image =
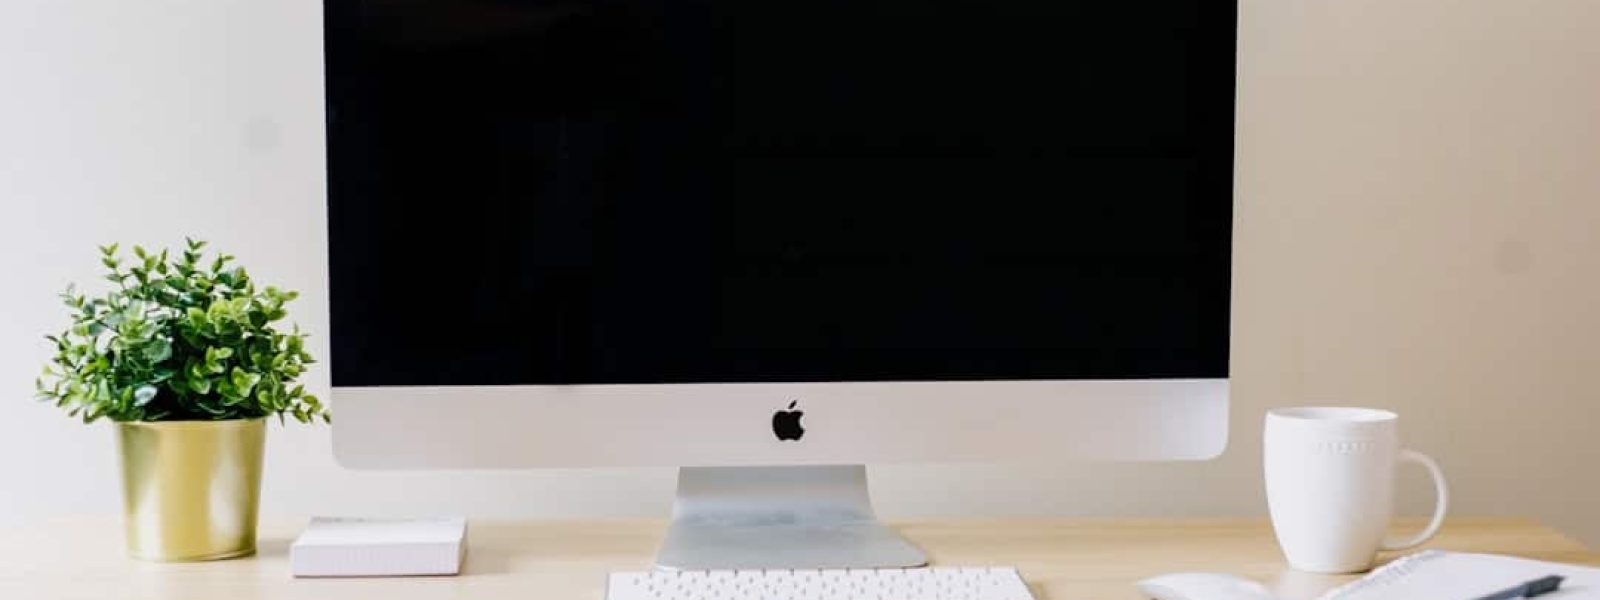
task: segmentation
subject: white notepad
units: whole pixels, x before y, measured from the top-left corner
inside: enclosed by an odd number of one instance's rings
[[[378,519],[317,517],[312,520],[305,531],[291,546],[291,570],[295,577],[344,577],[434,575],[453,575],[459,573],[465,550],[466,520],[461,517],[421,519]]]
[[[1361,579],[1326,593],[1318,600],[1471,600],[1507,589],[1516,585],[1551,575],[1559,575],[1566,578],[1557,592],[1541,596],[1538,600],[1600,600],[1600,568],[1553,563],[1496,555],[1431,551],[1424,551],[1389,563]]]

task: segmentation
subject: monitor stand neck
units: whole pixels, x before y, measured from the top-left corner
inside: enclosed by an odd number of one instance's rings
[[[875,518],[870,502],[864,465],[838,466],[724,467],[686,467],[680,469],[672,522],[656,561],[659,568],[682,570],[917,567],[928,564],[924,553]]]

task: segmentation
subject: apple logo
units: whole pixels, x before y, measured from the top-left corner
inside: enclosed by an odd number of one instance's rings
[[[803,411],[794,409],[798,401],[791,401],[786,410],[782,410],[775,412],[772,418],[772,424],[773,432],[780,441],[792,440],[797,441],[804,435],[805,431],[801,423]]]

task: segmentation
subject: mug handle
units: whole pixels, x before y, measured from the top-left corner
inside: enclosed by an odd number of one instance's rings
[[[1436,506],[1431,520],[1424,530],[1412,538],[1400,543],[1394,543],[1386,540],[1380,545],[1381,550],[1390,551],[1405,550],[1422,544],[1434,537],[1441,526],[1446,515],[1449,497],[1448,488],[1441,468],[1430,456],[1406,448],[1397,455],[1397,462],[1412,462],[1422,466],[1428,470],[1434,483],[1436,492]]]

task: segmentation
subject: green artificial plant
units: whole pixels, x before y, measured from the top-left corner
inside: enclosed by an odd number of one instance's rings
[[[101,248],[101,260],[114,287],[102,296],[89,298],[70,286],[62,296],[71,313],[71,326],[61,334],[47,336],[56,353],[37,384],[39,396],[89,423],[103,417],[118,421],[227,420],[289,415],[302,422],[330,418],[320,401],[294,382],[314,360],[304,348],[304,336],[296,326],[285,332],[274,325],[286,317],[285,304],[295,299],[298,293],[269,286],[259,290],[243,268],[231,265],[234,257],[222,253],[209,260],[203,254],[204,242],[186,239],[186,247],[171,260],[166,249],[156,254],[134,246],[133,259],[126,267],[115,243]]]

